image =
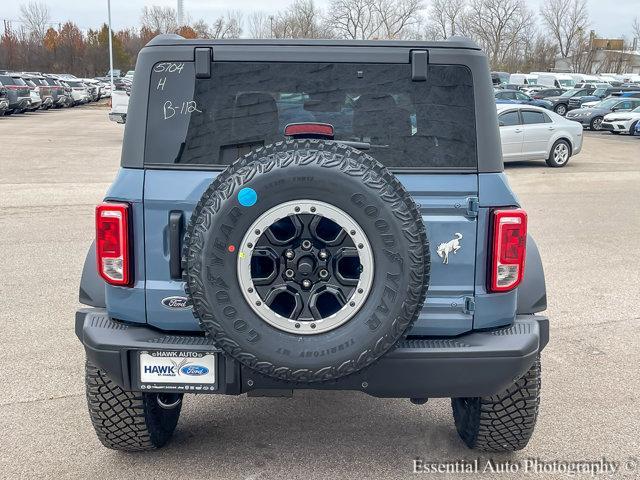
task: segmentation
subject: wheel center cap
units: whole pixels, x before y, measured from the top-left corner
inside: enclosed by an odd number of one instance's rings
[[[312,274],[314,269],[314,263],[312,258],[306,256],[301,258],[298,264],[298,271],[301,275],[308,276]]]

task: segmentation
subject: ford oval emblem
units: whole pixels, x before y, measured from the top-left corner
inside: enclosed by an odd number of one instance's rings
[[[192,376],[201,376],[205,375],[210,372],[207,367],[199,365],[186,365],[181,368],[180,371],[182,374]]]
[[[163,298],[161,302],[163,306],[169,309],[188,309],[192,307],[191,303],[187,297],[177,296],[167,297]]]

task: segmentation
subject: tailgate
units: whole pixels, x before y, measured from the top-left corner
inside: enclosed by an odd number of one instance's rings
[[[477,189],[477,174],[444,175],[440,174],[406,174],[398,176],[420,207],[430,243],[431,263],[431,279],[425,305],[412,331],[411,335],[453,335],[472,330],[473,314],[470,308],[473,304],[476,249]],[[186,308],[179,301],[166,300],[172,297],[184,297],[184,284],[179,278],[171,278],[170,271],[169,238],[170,234],[169,219],[172,213],[181,215],[183,228],[187,223],[192,211],[204,191],[215,176],[215,172],[167,170],[147,170],[145,174],[144,191],[144,202],[147,322],[162,329],[195,330],[199,328],[190,308]],[[438,246],[457,238],[456,234],[460,234],[459,249],[454,253],[450,253],[448,264],[438,254]]]

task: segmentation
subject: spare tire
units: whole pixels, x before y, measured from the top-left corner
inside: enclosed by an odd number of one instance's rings
[[[185,236],[183,259],[185,289],[201,326],[229,356],[264,375],[289,381],[316,382],[339,378],[368,366],[392,348],[404,336],[421,311],[428,287],[430,259],[428,242],[420,211],[404,187],[388,170],[369,155],[343,144],[320,140],[293,140],[262,147],[236,161],[217,177],[205,191],[191,217]]]

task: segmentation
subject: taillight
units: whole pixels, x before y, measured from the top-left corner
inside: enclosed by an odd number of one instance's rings
[[[525,211],[521,209],[509,209],[507,210],[493,210],[492,215],[492,221],[493,235],[489,290],[493,292],[503,292],[511,290],[517,287],[521,281],[524,273],[526,252],[527,222],[527,216]]]
[[[101,277],[109,284],[123,286],[128,286],[132,283],[129,244],[129,216],[130,208],[128,204],[114,203],[104,203],[96,207],[96,252],[98,271]]]

